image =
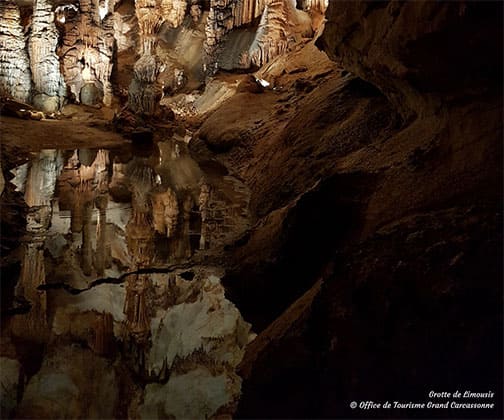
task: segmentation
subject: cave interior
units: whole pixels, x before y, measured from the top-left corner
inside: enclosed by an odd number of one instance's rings
[[[503,418],[503,250],[502,246],[503,160],[503,5],[502,1],[230,0],[0,0],[0,291],[0,418],[41,419],[422,418]]]

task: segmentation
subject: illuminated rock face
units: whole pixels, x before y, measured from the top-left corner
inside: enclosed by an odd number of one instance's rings
[[[76,16],[71,19],[65,19],[63,43],[58,52],[63,65],[63,72],[66,83],[73,94],[77,102],[81,102],[87,105],[94,105],[101,102],[110,107],[112,100],[112,86],[110,80],[113,67],[113,57],[115,45],[114,32],[114,16],[108,13],[108,8],[99,6],[98,2],[87,0],[82,0]]]
[[[154,114],[157,108],[161,95],[161,88],[156,84],[157,78],[162,68],[162,64],[156,53],[156,48],[158,41],[158,33],[163,22],[163,16],[160,9],[155,2],[144,0],[138,0],[135,4],[135,10],[138,21],[140,44],[139,51],[140,57],[134,66],[134,76],[129,88],[129,106],[133,111],[146,114]]]
[[[230,415],[233,411],[240,395],[241,380],[234,371],[244,356],[245,347],[249,341],[250,324],[244,322],[237,308],[224,297],[224,289],[216,276],[211,275],[189,282],[178,279],[165,287],[166,281],[159,277],[155,283],[158,299],[172,296],[175,304],[166,310],[158,310],[151,322],[151,347],[146,357],[146,367],[151,377],[165,378],[167,372],[171,372],[168,382],[164,385],[158,384],[148,385],[145,390],[143,405],[139,409],[140,418],[164,418],[172,416],[176,418],[207,418],[218,412]]]
[[[197,87],[204,81],[206,76],[215,74],[218,70],[247,69],[252,66],[259,67],[299,43],[302,37],[311,36],[311,17],[326,10],[326,2],[322,0],[215,0],[167,0],[124,2],[116,0],[83,0],[75,3],[34,0],[32,15],[25,8],[21,19],[18,5],[20,0],[3,2],[0,6],[0,25],[5,29],[0,36],[2,51],[0,58],[0,86],[7,94],[47,112],[58,111],[65,101],[94,105],[113,106],[115,93],[119,98],[128,99],[128,108],[135,113],[153,115],[158,113],[160,100],[183,90],[186,86]],[[117,76],[111,77],[115,67]],[[28,2],[21,2],[24,8]],[[25,41],[26,32],[30,37]]]
[[[176,28],[181,25],[185,17],[187,8],[191,5],[191,2],[186,0],[162,0],[160,6],[162,15],[164,19],[171,27]]]
[[[30,68],[23,31],[21,24],[20,13],[18,6],[13,1],[1,1],[0,7],[0,93],[9,95],[18,100],[25,102],[29,101],[30,97],[31,85]]]
[[[28,43],[28,49],[30,60],[30,65],[33,81],[33,102],[35,106],[43,111],[50,112],[54,112],[58,110],[62,104],[66,91],[65,83],[60,73],[60,63],[56,51],[59,38],[59,34],[54,22],[55,16],[52,10],[52,4],[47,0],[35,0],[33,12],[33,16],[31,32]]]

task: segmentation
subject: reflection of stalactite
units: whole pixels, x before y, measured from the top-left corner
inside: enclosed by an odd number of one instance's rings
[[[126,227],[127,246],[135,265],[139,267],[145,267],[151,264],[154,254],[154,246],[153,242],[154,232],[152,225],[152,218],[150,213],[137,211],[134,207],[132,216]]]
[[[53,150],[45,150],[40,152],[39,157],[32,163],[25,187],[25,201],[29,207],[35,206],[49,205],[54,193],[57,178],[62,168],[62,161],[60,152]]]
[[[97,314],[94,324],[94,335],[90,344],[93,351],[100,355],[110,355],[114,347],[113,342],[114,338],[113,325],[113,318],[111,314],[107,312],[100,313],[102,314]]]
[[[152,202],[153,202],[153,218],[155,230],[161,234],[165,235],[169,238],[173,236],[175,230],[177,225],[177,220],[179,211],[177,198],[172,189],[168,188],[166,192],[154,194]]]
[[[127,243],[129,251],[133,258],[134,264],[141,267],[149,265],[152,261],[154,250],[153,242],[154,230],[152,224],[152,210],[150,204],[149,194],[155,182],[154,172],[151,167],[140,160],[135,160],[128,166],[128,174],[132,188],[132,204],[133,210],[132,215],[127,225],[126,230]]]
[[[138,275],[134,277],[130,276],[126,285],[126,297],[124,309],[124,312],[126,316],[126,326],[129,332],[135,339],[139,343],[145,342],[148,338],[150,331],[150,317],[147,302],[147,296],[151,283],[150,279],[148,275]]]
[[[25,318],[20,318],[20,323],[19,328],[16,327],[16,332],[21,335],[27,338],[42,339],[47,333],[48,326],[47,321],[47,298],[46,293],[37,289],[41,285],[45,285],[44,243],[39,241],[34,241],[25,245],[21,274],[16,289],[16,295],[25,298],[31,305],[31,309]],[[17,331],[19,329],[23,331]]]
[[[85,203],[83,211],[83,217],[82,240],[82,247],[81,254],[82,262],[81,266],[84,274],[87,276],[91,275],[92,271],[92,223],[92,211],[93,209],[92,202],[89,201]]]
[[[201,216],[201,230],[200,243],[199,245],[200,249],[205,249],[207,241],[207,232],[206,234],[207,226],[207,219],[208,205],[210,198],[210,187],[204,182],[202,182],[200,191],[199,200],[199,208]]]
[[[109,238],[107,234],[107,215],[106,211],[108,203],[108,195],[102,194],[95,199],[95,204],[99,211],[98,215],[96,235],[97,241],[95,257],[95,267],[98,275],[103,275],[105,268],[110,267],[111,263],[111,247]]]
[[[192,254],[190,243],[190,215],[194,202],[190,194],[187,194],[183,200],[181,216],[181,228],[177,237],[177,245],[175,257],[181,259],[190,258]]]
[[[95,204],[99,211],[98,215],[96,235],[97,242],[95,257],[95,266],[98,275],[102,275],[105,269],[111,265],[111,246],[109,238],[107,234],[107,217],[108,195],[108,172],[109,158],[108,151],[99,150],[93,164],[95,171],[95,181],[97,188],[98,195],[95,200]]]
[[[108,180],[109,152],[105,150],[101,149],[97,152],[96,158],[93,163],[93,166],[95,170],[95,180],[97,185],[97,189],[99,193],[106,193],[108,190]]]

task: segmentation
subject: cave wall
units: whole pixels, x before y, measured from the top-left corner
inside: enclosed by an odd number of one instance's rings
[[[327,22],[323,36],[319,40],[319,46],[325,50],[329,56],[349,71],[376,85],[389,99],[406,119],[436,111],[442,102],[459,100],[465,96],[475,96],[489,92],[495,93],[502,83],[502,3],[493,1],[478,4],[474,2],[460,1],[453,2],[338,1],[330,3],[326,13]]]
[[[270,60],[292,48],[304,38],[313,36],[311,15],[322,12],[325,6],[321,1],[308,1],[298,4],[291,0],[213,0],[206,3],[199,0],[170,0],[148,1],[114,0],[104,2],[96,0],[54,2],[47,0],[28,2],[11,0],[3,3],[0,14],[3,24],[8,29],[2,36],[2,56],[0,78],[5,93],[49,113],[57,111],[67,102],[109,106],[128,100],[130,111],[152,115],[158,111],[160,98],[201,85],[207,75],[212,75],[220,68],[220,60],[232,63],[231,68],[259,67]],[[239,37],[228,37],[233,31],[246,28],[255,34],[253,41],[242,43]],[[227,51],[232,51],[231,57],[221,60],[224,43]],[[24,16],[22,20],[19,9],[22,5]]]
[[[202,142],[223,162],[234,168],[252,189],[251,203],[258,220],[254,230],[231,248],[230,265],[225,282],[230,298],[239,304],[247,318],[262,331],[247,352],[241,369],[245,379],[237,417],[329,418],[396,417],[441,415],[435,412],[376,411],[372,413],[349,409],[350,400],[419,400],[431,389],[492,389],[496,408],[483,414],[494,419],[502,416],[502,308],[502,95],[502,3],[330,1],[324,33],[317,42],[342,69],[340,87],[335,74],[325,78],[301,72],[296,87],[297,100],[258,98],[258,109],[250,105],[254,118],[234,113],[232,120],[224,115],[251,94],[233,98],[206,120],[200,131]],[[268,80],[275,80],[275,59],[262,74]],[[481,416],[462,410],[448,414],[456,418]],[[296,105],[296,118],[284,121],[281,117]],[[274,119],[259,111],[269,106],[278,112]],[[372,109],[364,111],[362,97],[374,100]],[[277,83],[287,90],[287,69]],[[277,64],[286,68],[292,55]],[[300,217],[305,208],[316,209]],[[361,126],[365,137],[358,141]]]

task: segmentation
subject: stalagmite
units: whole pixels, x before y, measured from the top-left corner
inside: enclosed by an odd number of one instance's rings
[[[52,3],[48,0],[35,0],[34,4],[32,25],[28,45],[34,92],[33,102],[36,107],[46,112],[54,112],[58,110],[63,103],[66,89],[64,81],[60,73],[60,66],[59,59],[55,52],[57,47],[59,34],[54,22],[55,16],[52,10]]]
[[[30,66],[27,52],[25,39],[22,28],[19,8],[14,1],[5,1],[0,2],[0,94],[10,96],[23,102],[28,102],[30,98],[31,84]]]

